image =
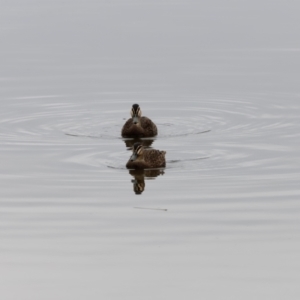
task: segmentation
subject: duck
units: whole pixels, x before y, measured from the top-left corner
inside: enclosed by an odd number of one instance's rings
[[[126,121],[122,129],[121,133],[122,137],[129,138],[151,137],[153,137],[157,135],[157,127],[152,121],[152,120],[144,116],[142,116],[142,112],[140,106],[137,104],[133,104],[131,110],[131,118]]]
[[[138,142],[134,144],[134,145],[132,154],[126,165],[127,170],[128,169],[137,169],[158,168],[163,168],[166,166],[166,162],[165,157],[166,151],[162,151],[154,149],[145,149],[145,147],[140,143]]]

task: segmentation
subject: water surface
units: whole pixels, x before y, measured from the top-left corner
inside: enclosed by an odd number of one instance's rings
[[[191,1],[136,2],[60,2],[14,1],[4,7],[0,35],[7,40],[1,50],[0,91],[0,155],[1,159],[0,222],[0,264],[1,298],[6,299],[184,299],[284,299],[298,299],[300,295],[299,283],[300,149],[300,99],[299,80],[300,45],[293,35],[298,19],[295,2],[289,6],[271,3],[272,15],[258,2],[240,4],[235,1],[197,4]],[[157,172],[134,173],[124,167],[130,155],[130,141],[121,138],[120,133],[133,103],[139,103],[144,114],[157,124],[159,133],[156,139],[143,141],[147,146],[167,151],[167,167]]]

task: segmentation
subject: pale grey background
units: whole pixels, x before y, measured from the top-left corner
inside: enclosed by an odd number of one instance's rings
[[[300,244],[299,240],[300,192],[299,135],[300,97],[299,78],[300,72],[299,3],[294,1],[1,1],[0,20],[0,162],[1,187],[0,192],[0,299],[268,299],[299,299]],[[133,103],[139,103],[145,115],[151,117],[159,129],[159,134],[152,147],[167,151],[167,167],[164,175],[145,180],[145,191],[139,197],[133,193],[132,177],[124,167],[130,154],[119,134]],[[134,207],[163,208],[168,211],[138,209]]]

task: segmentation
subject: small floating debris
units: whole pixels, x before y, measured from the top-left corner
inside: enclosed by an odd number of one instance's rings
[[[137,209],[141,209],[156,210],[167,211],[167,209],[159,208],[152,208],[138,207],[133,207]]]

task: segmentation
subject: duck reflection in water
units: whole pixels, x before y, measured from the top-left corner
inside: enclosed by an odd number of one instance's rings
[[[139,143],[145,147],[149,147],[153,144],[154,140],[155,139],[142,139],[137,138],[133,139],[123,139],[124,142],[127,148],[132,149],[133,149],[135,143]]]
[[[145,179],[153,179],[158,176],[164,174],[164,171],[160,169],[152,170],[145,170],[139,169],[141,170],[130,170],[129,173],[135,178],[130,181],[133,183],[133,191],[134,191],[136,195],[138,195],[142,194],[145,188]]]

